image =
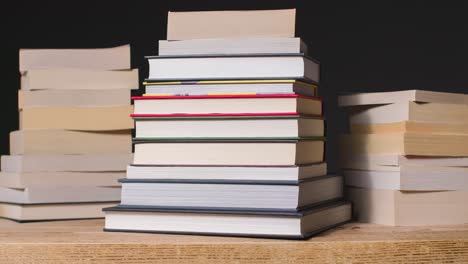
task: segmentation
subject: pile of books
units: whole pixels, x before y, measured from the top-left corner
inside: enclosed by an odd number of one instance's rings
[[[21,221],[90,218],[102,217],[102,208],[115,204],[120,200],[120,190],[118,179],[124,177],[126,165],[132,160],[131,130],[134,124],[129,116],[133,110],[129,98],[131,89],[138,88],[138,70],[130,70],[130,45],[115,48],[99,49],[26,49],[20,50],[21,87],[18,100],[20,125],[19,130],[10,133],[10,155],[1,156],[0,191],[0,216]]]
[[[136,130],[134,163],[127,169],[127,178],[122,180],[121,206],[106,209],[105,231],[122,231],[209,234],[241,236],[303,238],[350,220],[351,204],[342,201],[343,184],[340,176],[326,175],[326,165],[324,161],[324,122],[322,114],[322,102],[317,96],[317,84],[319,80],[319,63],[303,54],[305,46],[294,34],[295,10],[268,11],[194,12],[169,13],[168,30],[168,41],[160,41],[159,56],[148,57],[149,69],[145,96],[134,98]]]
[[[349,199],[353,201],[356,215],[359,221],[390,225],[408,226],[468,223],[468,148],[468,95],[417,90],[347,95],[340,98],[340,105],[350,110],[350,128],[351,134],[343,136],[341,144],[342,162]]]

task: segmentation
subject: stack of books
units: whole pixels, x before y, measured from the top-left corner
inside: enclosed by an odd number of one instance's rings
[[[238,236],[303,238],[350,220],[351,204],[342,201],[342,176],[326,175],[326,165],[324,161],[324,122],[322,114],[322,102],[317,96],[317,84],[319,80],[319,63],[303,54],[305,46],[294,34],[295,9],[270,11],[196,12],[169,13],[168,30],[168,41],[160,41],[159,56],[149,56],[149,77],[146,81],[146,95],[134,98],[136,130],[134,163],[127,169],[127,178],[122,180],[122,205],[106,209],[105,231],[118,231],[209,234]]]
[[[138,88],[138,71],[130,69],[130,45],[115,48],[99,49],[26,49],[20,50],[21,87],[18,100],[20,125],[19,130],[10,133],[10,155],[1,156],[0,191],[0,216],[20,221],[90,218],[102,217],[102,208],[115,204],[120,200],[120,190],[118,179],[124,177],[126,165],[132,160],[131,130],[134,124],[129,116],[133,110],[129,99],[131,89]]]
[[[361,221],[388,225],[409,226],[449,224],[462,224],[468,222],[468,151],[466,145],[468,141],[468,95],[417,90],[347,95],[340,98],[340,105],[349,109],[350,115],[350,134],[343,136],[341,144],[342,161],[349,198],[353,201],[357,218]]]

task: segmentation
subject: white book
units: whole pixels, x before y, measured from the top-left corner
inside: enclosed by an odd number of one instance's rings
[[[264,53],[268,54],[283,53],[302,53],[307,54],[307,47],[303,41],[299,38],[280,38],[266,37],[262,38],[256,37],[250,38],[230,38],[196,39],[176,41],[159,40],[159,55],[189,55],[236,54],[252,54]]]
[[[176,179],[185,180],[226,180],[249,181],[299,181],[310,178],[326,175],[327,171],[326,163],[319,163],[300,166],[175,166],[165,165],[145,166],[129,165],[127,168],[127,179],[151,179],[172,180]],[[1,177],[0,182],[1,185]]]

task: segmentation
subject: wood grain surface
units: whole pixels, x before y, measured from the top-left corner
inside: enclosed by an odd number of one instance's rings
[[[170,235],[102,232],[103,220],[86,220],[27,223],[21,224],[7,220],[0,220],[0,263],[398,263],[468,263],[468,225],[427,227],[388,227],[366,224],[352,223],[336,228],[305,241],[300,241],[199,236]]]

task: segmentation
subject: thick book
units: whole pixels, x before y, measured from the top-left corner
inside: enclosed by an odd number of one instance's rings
[[[78,130],[97,131],[120,130],[124,130],[133,129],[134,125],[130,116],[133,111],[133,106],[129,105],[125,106],[103,107],[45,107],[25,108],[20,111],[19,123],[20,130],[39,129],[57,129]]]
[[[262,116],[225,116],[217,115],[213,116],[190,114],[192,115],[169,115],[165,117],[151,117],[135,118],[136,137],[171,138],[195,138],[199,137],[206,138],[231,138],[235,137],[266,138],[312,137],[320,137],[324,136],[324,120],[320,117],[298,115]]]
[[[202,11],[180,12],[168,12],[167,40],[211,39],[212,38],[231,38],[254,37],[284,37],[289,38],[295,36],[295,19],[296,9],[285,9],[281,10],[221,11]]]
[[[105,231],[128,232],[144,232],[207,235],[238,236],[276,238],[305,239],[336,226],[351,221],[351,203],[337,202],[297,212],[273,211],[230,211],[208,210],[176,209],[141,207],[119,206],[104,209],[105,215]]]
[[[123,46],[108,48],[86,49],[20,49],[19,54],[19,65],[20,73],[32,69],[65,68],[91,69],[100,70],[126,70],[131,68],[130,61],[130,45],[123,45]]]
[[[90,90],[133,89],[138,89],[138,69],[130,70],[111,71],[103,70],[69,69],[65,68],[51,68],[49,69],[32,69],[22,73],[21,78],[21,90]]]
[[[18,91],[18,109],[36,107],[99,107],[120,106],[131,105],[130,96],[131,93],[129,89],[113,89],[111,90],[36,90],[32,91],[22,90]]]
[[[459,190],[468,191],[468,168],[464,167],[432,166],[429,165],[425,166],[402,166],[391,168],[387,170],[363,170],[343,170],[342,172],[345,177],[345,181],[346,185],[351,186],[367,188],[412,191],[428,191],[451,190]]]
[[[259,182],[266,181],[281,181],[298,182],[309,178],[323,176],[327,174],[327,167],[326,163],[316,163],[299,166],[187,166],[165,165],[157,165],[149,166],[132,164],[127,167],[127,179],[173,180],[227,180],[250,181],[255,181]],[[0,186],[1,184],[1,176],[0,178]]]
[[[396,226],[417,226],[440,225],[456,225],[468,223],[468,207],[466,203],[468,200],[468,191],[406,191],[346,187],[346,196],[353,204],[353,210],[354,218],[360,222],[372,223],[376,224]]]
[[[0,203],[0,217],[22,222],[41,221],[59,220],[80,219],[84,219],[103,218],[104,216],[102,209],[111,206],[115,206],[117,202],[96,202],[94,203],[66,203],[44,204],[22,204]]]
[[[393,133],[389,134],[370,134],[342,135],[340,141],[340,147],[344,159],[350,155],[377,154],[391,154],[423,156],[449,156],[453,157],[462,156],[468,156],[468,150],[465,146],[468,139],[468,135],[455,135],[433,134],[401,133]]]
[[[162,56],[173,55],[209,55],[216,54],[220,55],[237,54],[251,54],[266,53],[268,54],[301,53],[307,54],[307,46],[300,38],[282,37],[249,37],[247,38],[223,38],[201,39],[184,40],[178,41],[159,40],[158,55]]]
[[[339,106],[349,106],[372,105],[387,104],[409,102],[432,103],[455,104],[468,104],[468,95],[462,94],[430,91],[420,90],[403,90],[405,91],[382,92],[364,93],[360,93],[340,96],[338,102]]]
[[[1,171],[4,172],[18,173],[29,172],[60,172],[64,171],[75,172],[81,171],[90,172],[110,172],[125,171],[127,165],[132,162],[133,156],[131,153],[124,153],[120,154],[100,154],[78,155],[5,155],[1,156]]]
[[[171,179],[166,180],[158,179],[121,179],[122,187],[121,205],[187,208],[233,209],[250,210],[297,210],[341,198],[343,194],[343,180],[341,176],[328,175],[320,177],[315,177],[300,181],[264,181],[260,182],[252,181],[224,180],[193,180]]]
[[[369,124],[350,124],[350,132],[353,134],[375,134],[398,133],[409,133],[432,134],[439,134],[462,135],[468,135],[468,123],[460,124],[432,123],[417,122],[405,121],[393,123]]]
[[[321,99],[314,97],[301,96],[296,94],[271,94],[267,95],[230,95],[196,96],[149,96],[133,97],[135,108],[133,117],[157,117],[161,115],[176,114],[210,114],[217,115],[224,114],[249,115],[254,116],[258,114],[271,116],[276,114],[285,115],[297,114],[316,115],[322,115],[322,103]]]
[[[53,154],[107,154],[132,153],[132,136],[130,130],[107,131],[103,132],[89,131],[57,130],[51,130],[40,129],[36,130],[24,130],[14,131],[10,133],[10,155],[17,155]]]
[[[23,189],[27,187],[46,186],[50,186],[52,182],[54,185],[61,186],[105,186],[109,187],[114,186],[120,186],[118,180],[125,177],[126,173],[123,171],[112,171],[94,172],[80,171],[82,172],[74,171],[63,171],[55,172],[47,171],[25,172],[10,172],[2,171],[0,174],[0,186],[5,187],[19,189]]]
[[[310,164],[310,163],[323,162],[324,150],[324,142],[320,138],[306,139],[293,139],[284,139],[279,140],[271,139],[252,139],[248,140],[244,139],[219,140],[207,139],[144,139],[135,141],[134,165],[165,165],[169,164],[176,165],[263,165],[276,166]]]
[[[302,79],[314,82],[319,82],[320,73],[319,70],[320,66],[319,62],[302,54],[240,54],[236,55],[220,55],[164,56],[150,56],[146,57],[149,63],[149,75],[148,80],[154,81],[175,80],[192,80],[217,79]]]
[[[31,204],[64,203],[93,202],[115,202],[120,200],[120,193],[121,191],[119,187],[109,187],[87,186],[68,186],[51,185],[47,186],[40,186],[26,187],[21,189],[4,187],[0,187],[0,203]]]
[[[174,96],[181,95],[185,96],[198,95],[222,95],[257,94],[297,94],[314,97],[318,97],[318,85],[313,83],[308,83],[292,79],[279,80],[281,79],[265,79],[263,80],[200,80],[188,81],[144,82],[145,88],[146,96]]]

